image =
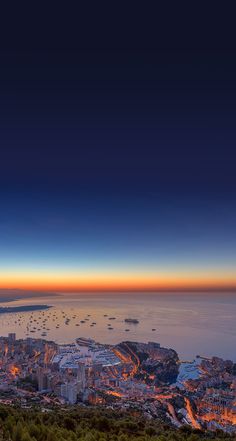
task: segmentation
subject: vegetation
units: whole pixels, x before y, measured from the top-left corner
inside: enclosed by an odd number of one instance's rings
[[[11,441],[120,441],[189,441],[212,440],[216,441],[223,440],[236,440],[236,437],[232,437],[221,432],[216,433],[193,430],[189,427],[183,427],[178,430],[160,422],[145,420],[141,416],[104,409],[79,407],[63,409],[52,410],[45,412],[35,409],[31,409],[27,410],[14,407],[0,406],[0,441]]]

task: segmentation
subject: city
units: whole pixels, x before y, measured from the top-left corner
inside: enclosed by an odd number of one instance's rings
[[[177,427],[188,425],[196,429],[223,430],[230,434],[236,432],[236,363],[216,357],[208,358],[199,356],[193,361],[181,361],[175,350],[161,347],[159,343],[140,343],[128,341],[115,345],[102,344],[87,338],[77,338],[74,343],[61,345],[41,339],[27,338],[18,340],[15,333],[11,333],[6,337],[0,337],[0,404],[14,406],[17,402],[24,410],[36,405],[46,413],[56,406],[63,408],[78,404],[85,406],[100,406],[114,409],[133,410],[141,414],[148,419],[158,419]]]

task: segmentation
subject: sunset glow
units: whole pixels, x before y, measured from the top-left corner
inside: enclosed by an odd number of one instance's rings
[[[158,272],[152,273],[118,272],[116,271],[107,273],[103,272],[60,272],[50,273],[47,271],[32,272],[28,274],[24,272],[20,273],[0,274],[0,289],[16,289],[69,292],[92,291],[171,291],[188,290],[192,291],[217,290],[234,290],[236,286],[236,280],[235,275],[231,272],[227,272],[220,274],[216,271],[201,273],[192,272],[187,274],[184,271],[176,273],[164,273]]]

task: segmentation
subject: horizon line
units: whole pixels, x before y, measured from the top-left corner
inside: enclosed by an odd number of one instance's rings
[[[217,288],[215,287],[207,287],[195,288],[191,287],[175,288],[170,288],[152,289],[148,288],[132,289],[96,289],[51,289],[29,288],[5,287],[0,288],[0,295],[2,291],[10,292],[35,293],[39,293],[46,294],[44,293],[53,294],[80,294],[87,293],[85,294],[94,293],[130,293],[162,293],[166,294],[171,293],[217,293],[223,292],[236,293],[236,286],[228,287],[222,286]]]

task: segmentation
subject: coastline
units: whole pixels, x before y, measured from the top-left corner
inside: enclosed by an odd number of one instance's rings
[[[18,289],[0,289],[0,304],[3,303],[8,303],[13,302],[19,300],[26,300],[26,301],[30,299],[49,297],[56,297],[61,295],[54,292],[49,292],[33,291],[29,291]]]
[[[24,306],[5,307],[0,307],[0,314],[8,313],[27,312],[43,310],[45,310],[49,309],[53,306],[47,305],[26,305]]]

